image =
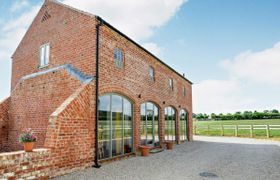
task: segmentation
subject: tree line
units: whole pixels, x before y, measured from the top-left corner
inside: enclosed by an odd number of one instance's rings
[[[198,120],[239,120],[258,119],[280,119],[280,114],[278,110],[274,109],[275,110],[266,110],[262,112],[254,111],[248,111],[232,113],[223,114],[223,113],[218,114],[212,113],[209,115],[204,113],[193,114],[193,118],[197,119]]]

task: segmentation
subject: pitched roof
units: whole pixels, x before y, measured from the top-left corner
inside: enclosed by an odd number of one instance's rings
[[[139,44],[137,43],[126,35],[110,24],[100,17],[92,14],[75,8],[68,5],[62,3],[56,0],[46,0],[57,4],[75,11],[83,14],[97,19],[97,20],[101,22],[105,25],[113,30],[125,38],[129,41],[131,42],[139,48],[141,49],[157,60],[162,64],[178,75],[182,78],[189,82],[190,84],[194,84],[192,82],[182,75],[165,63],[160,59],[152,53],[143,47]]]

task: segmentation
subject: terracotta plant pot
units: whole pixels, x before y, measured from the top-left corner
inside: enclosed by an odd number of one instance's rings
[[[150,147],[148,146],[140,146],[142,156],[149,156],[150,152]]]
[[[35,142],[25,142],[23,143],[25,152],[32,152],[33,151],[34,143]]]
[[[168,141],[167,143],[166,141],[166,146],[168,150],[172,150],[173,148],[174,142],[170,141]]]

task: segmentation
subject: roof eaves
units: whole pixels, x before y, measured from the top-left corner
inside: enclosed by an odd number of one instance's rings
[[[99,21],[113,30],[125,38],[129,41],[131,42],[139,48],[141,49],[157,60],[162,64],[175,73],[182,78],[187,81],[191,84],[193,84],[192,82],[182,75],[172,68],[157,57],[149,51],[143,47],[139,44],[137,43],[126,35],[110,24],[100,17],[98,16],[96,16]]]

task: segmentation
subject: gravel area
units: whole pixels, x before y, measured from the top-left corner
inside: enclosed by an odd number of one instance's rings
[[[176,145],[172,151],[166,150],[157,154],[153,154],[148,157],[143,157],[139,156],[119,161],[114,162],[104,165],[99,169],[91,168],[64,176],[56,178],[58,180],[87,180],[91,179],[98,180],[188,180],[204,180],[211,179],[216,180],[220,179],[229,180],[280,180],[280,142],[265,140],[261,140],[245,138],[219,137],[215,137],[195,136],[193,142],[187,142],[180,145]]]

